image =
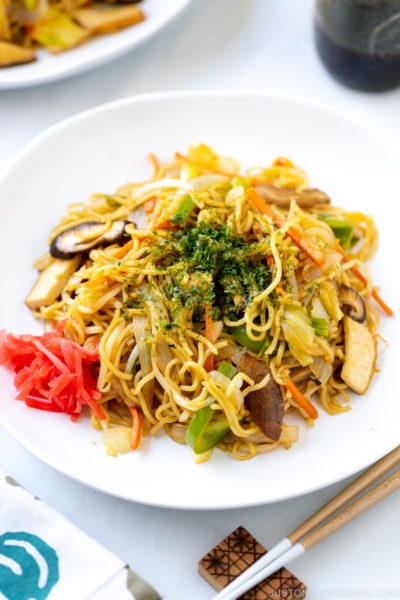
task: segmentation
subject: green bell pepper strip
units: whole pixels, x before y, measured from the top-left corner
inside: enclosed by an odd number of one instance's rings
[[[36,9],[36,0],[23,0],[23,4],[26,9],[30,11],[32,11]]]
[[[207,424],[196,441],[193,449],[196,454],[201,454],[210,450],[217,446],[231,431],[228,420],[224,415],[215,420],[207,423]]]
[[[242,323],[242,325],[228,328],[230,332],[235,338],[242,346],[247,348],[254,353],[260,355],[264,352],[269,345],[269,341],[268,337],[260,341],[255,341],[249,338],[246,332],[246,325]],[[237,321],[238,319],[231,313],[228,318],[232,321]]]
[[[209,405],[196,412],[190,423],[186,433],[186,442],[196,454],[201,454],[210,450],[219,444],[230,431],[229,423],[226,417],[222,416],[214,421],[210,422],[215,412]],[[231,379],[237,373],[237,369],[225,361],[222,361],[218,371]]]
[[[218,369],[218,371],[230,379],[234,379],[233,378],[236,374],[238,372],[237,368],[225,361],[222,361]]]
[[[340,242],[341,246],[344,250],[348,249],[351,245],[353,234],[353,226],[348,222],[338,218],[328,215],[324,213],[317,214],[319,220],[324,222],[329,225],[336,237]]]
[[[194,208],[197,206],[190,194],[187,194],[184,198],[179,206],[177,211],[174,216],[170,218],[170,223],[174,225],[182,225],[186,222]]]
[[[231,181],[233,187],[243,186],[247,191],[247,188],[251,186],[251,179],[238,176],[235,176]]]
[[[328,337],[329,335],[329,324],[327,319],[319,318],[311,318],[311,323],[313,328],[314,328],[316,335],[320,336],[321,337]]]

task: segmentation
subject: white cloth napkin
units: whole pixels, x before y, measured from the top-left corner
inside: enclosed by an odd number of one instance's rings
[[[152,587],[134,573],[118,558],[72,524],[61,515],[21,487],[12,479],[0,471],[0,600],[159,600],[160,596]]]

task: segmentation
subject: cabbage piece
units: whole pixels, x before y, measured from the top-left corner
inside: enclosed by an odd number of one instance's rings
[[[11,32],[10,23],[7,15],[6,6],[7,3],[3,0],[0,0],[0,40],[4,41],[11,40],[12,36]]]
[[[299,307],[292,305],[287,305],[284,310],[282,320],[293,326],[301,327],[300,322],[304,323],[312,328],[311,325],[311,320],[306,313],[302,311]]]
[[[12,14],[14,21],[24,25],[33,25],[40,19],[44,18],[47,14],[49,10],[49,0],[22,0],[22,2],[12,2]]]
[[[180,175],[180,179],[184,181],[188,181],[189,180],[197,177],[198,176],[198,172],[196,168],[191,165],[187,164],[184,164],[181,170]]]
[[[217,174],[207,174],[205,175],[197,176],[188,180],[195,190],[199,190],[207,188],[212,188],[214,189],[220,186],[230,188],[231,186],[229,178],[223,175]]]
[[[326,319],[316,318],[312,318],[311,321],[312,321],[312,325],[317,335],[321,337],[329,337],[329,321]]]
[[[310,364],[310,368],[316,378],[323,384],[327,382],[332,373],[333,369],[332,363],[328,362],[323,357],[319,356],[314,358],[313,362]]]
[[[324,308],[328,314],[330,318],[340,321],[344,315],[340,308],[339,302],[338,295],[334,287],[330,282],[325,282],[327,283],[322,284],[319,292],[319,297]]]
[[[311,347],[314,341],[315,335],[315,331],[311,324],[311,319],[299,308],[295,306],[286,306],[282,318],[282,328],[285,339],[289,345],[290,349],[292,353],[302,366],[308,366],[313,360],[313,356],[311,356]]]
[[[151,343],[146,343],[146,339],[150,336],[151,331],[149,321],[147,315],[132,315],[132,322],[135,334],[135,338],[138,351],[139,360],[142,374],[142,378],[146,377],[152,370],[151,347]],[[154,387],[154,380],[151,380],[143,386],[142,391],[148,405],[151,406],[152,402]]]
[[[301,366],[305,367],[311,364],[313,360],[314,357],[309,353],[299,349],[288,342],[288,345],[291,352],[300,364]],[[285,337],[286,339],[286,334]]]
[[[112,456],[116,457],[118,453],[122,453],[131,450],[131,446],[130,446],[132,435],[132,427],[116,427],[114,428],[105,429],[102,433],[102,441],[105,447],[106,454]]]
[[[45,18],[41,19],[29,29],[29,36],[40,44],[48,49],[52,53],[57,53],[80,44],[89,36],[88,32],[73,21],[64,13],[62,13],[56,9],[51,8],[48,12]]]
[[[311,301],[312,306],[311,313],[311,317],[314,318],[325,319],[329,319],[329,315],[328,314],[325,310],[319,298],[315,296],[314,295]]]
[[[204,144],[197,145],[191,145],[189,149],[188,156],[189,161],[193,161],[195,164],[210,170],[220,171],[229,174],[238,172],[240,168],[239,162],[231,158],[220,155],[214,152],[211,148]]]
[[[351,243],[353,235],[353,227],[351,223],[342,219],[323,213],[317,214],[317,217],[329,225],[335,235],[335,237],[339,240],[342,247],[345,250],[351,247]]]

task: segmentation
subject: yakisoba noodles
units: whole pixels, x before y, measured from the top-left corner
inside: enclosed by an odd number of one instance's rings
[[[277,158],[270,167],[253,167],[240,176],[238,161],[217,154],[205,145],[191,146],[187,155],[176,154],[172,162],[161,164],[151,155],[155,173],[150,180],[124,185],[114,195],[94,194],[87,204],[73,203],[50,236],[50,252],[34,263],[42,274],[27,300],[36,317],[43,319],[54,331],[41,339],[24,336],[25,343],[32,343],[36,368],[49,373],[38,383],[25,363],[15,378],[20,397],[30,406],[70,413],[76,420],[83,405],[88,403],[93,427],[102,431],[102,438],[109,455],[141,447],[142,440],[163,428],[173,441],[191,446],[196,463],[209,460],[215,446],[241,460],[297,442],[300,428],[287,422],[287,414],[296,412],[313,427],[320,406],[331,415],[350,410],[348,388],[362,394],[366,392],[375,369],[379,305],[392,314],[374,289],[365,263],[377,249],[377,234],[372,217],[332,206],[328,195],[309,187],[306,173],[286,158]],[[19,370],[14,353],[17,338],[3,335],[0,361]]]

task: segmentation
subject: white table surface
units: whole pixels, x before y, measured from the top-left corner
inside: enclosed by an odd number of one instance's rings
[[[124,57],[106,66],[61,82],[25,90],[0,92],[0,168],[27,142],[43,130],[63,119],[99,104],[140,93],[166,90],[232,88],[259,88],[318,100],[379,131],[395,143],[400,137],[400,91],[369,95],[348,90],[332,80],[324,70],[314,50],[312,32],[313,0],[195,0],[180,17],[157,37]],[[5,431],[0,428],[0,467],[94,538],[129,564],[139,574],[150,581],[166,600],[205,600],[213,598],[213,590],[197,573],[197,561],[223,538],[242,523],[267,547],[271,546],[340,490],[349,480],[301,498],[263,507],[232,511],[190,512],[151,508],[116,499],[80,485],[43,464],[18,445]],[[399,491],[291,565],[294,573],[306,583],[311,597],[400,597],[400,537],[400,493]]]

